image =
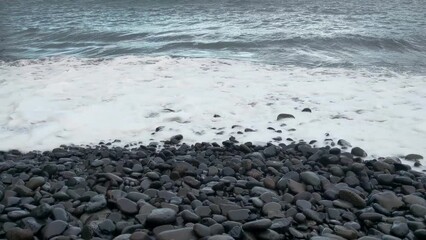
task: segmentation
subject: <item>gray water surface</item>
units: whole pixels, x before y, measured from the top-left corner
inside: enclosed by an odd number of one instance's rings
[[[210,0],[176,1],[167,0],[146,1],[132,0],[126,1],[106,0],[102,1],[88,0],[28,0],[16,1],[0,0],[0,60],[11,61],[22,59],[38,59],[50,57],[59,57],[106,58],[129,55],[144,56],[164,56],[221,58],[256,61],[287,66],[357,68],[386,68],[396,71],[426,73],[426,0],[374,0],[274,0],[262,1]]]

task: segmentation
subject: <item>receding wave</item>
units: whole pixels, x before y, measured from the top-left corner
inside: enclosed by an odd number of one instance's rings
[[[286,137],[294,139],[322,139],[325,133],[329,133],[331,138],[336,137],[343,138],[381,156],[407,154],[412,151],[423,153],[424,149],[426,110],[423,106],[426,94],[425,77],[382,70],[374,73],[368,69],[317,68],[287,67],[242,61],[216,59],[126,56],[109,59],[54,58],[43,60],[20,60],[13,63],[0,64],[0,94],[2,101],[0,108],[0,150],[15,148],[26,150],[52,148],[61,144],[79,143],[95,143],[103,139],[118,138],[124,142],[143,141],[160,141],[179,133],[184,134],[186,142],[215,141],[220,142],[234,135],[241,141],[268,141],[278,134],[268,128],[282,129]],[[276,121],[278,113],[288,113],[296,116],[284,124]],[[165,126],[163,130],[151,135],[158,126]],[[312,113],[303,113],[302,108],[312,108]],[[237,135],[246,128],[257,130]],[[212,118],[216,114],[221,115],[218,119]],[[242,127],[233,128],[236,124]]]
[[[256,48],[283,48],[304,47],[312,49],[327,50],[336,49],[345,49],[362,48],[374,50],[382,50],[402,52],[409,51],[426,52],[426,46],[421,46],[422,42],[414,43],[404,39],[382,38],[365,37],[359,36],[353,37],[349,36],[345,37],[325,38],[306,38],[298,37],[287,39],[266,40],[252,41],[227,41],[205,42],[199,42],[187,41],[166,43],[156,51],[166,51],[166,50],[183,48],[190,49],[209,49],[213,50],[218,49],[230,49],[235,48],[239,49]]]

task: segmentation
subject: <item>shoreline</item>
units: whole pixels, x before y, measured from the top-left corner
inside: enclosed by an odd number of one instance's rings
[[[96,143],[102,139],[116,138],[125,142],[142,141],[145,145],[152,141],[160,141],[182,133],[188,143],[207,141],[221,142],[234,135],[241,142],[269,141],[276,137],[319,141],[320,146],[327,134],[336,142],[341,138],[364,148],[367,153],[374,153],[378,156],[399,156],[416,153],[426,156],[426,150],[422,141],[426,138],[426,111],[423,107],[426,94],[425,76],[394,72],[389,69],[378,69],[374,71],[366,69],[315,68],[277,66],[243,61],[205,58],[135,57],[128,56],[106,60],[68,58],[26,62],[16,66],[0,65],[1,83],[0,94],[4,103],[0,107],[0,148],[8,149],[15,148],[24,150],[39,149],[52,149],[60,144],[79,143]],[[277,120],[278,114],[289,114],[295,117]],[[302,111],[308,108],[312,111]]]
[[[31,239],[35,236],[42,239],[170,239],[173,235],[174,239],[317,239],[421,239],[426,236],[426,175],[393,158],[362,160],[366,153],[360,148],[348,148],[346,153],[338,147],[327,147],[315,148],[304,142],[299,143],[261,146],[248,143],[238,143],[233,137],[221,144],[207,142],[190,145],[182,143],[183,135],[175,135],[161,147],[154,144],[126,148],[114,146],[107,147],[107,143],[90,147],[64,146],[43,152],[0,151],[0,190],[1,206],[0,237],[11,239]]]

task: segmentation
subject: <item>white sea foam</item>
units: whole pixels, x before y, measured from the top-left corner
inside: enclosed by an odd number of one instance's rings
[[[178,133],[183,134],[185,142],[190,143],[201,141],[222,141],[234,135],[239,141],[267,142],[276,137],[310,140],[318,140],[320,145],[324,143],[326,132],[335,140],[342,138],[365,149],[371,156],[400,156],[412,153],[426,154],[426,77],[383,72],[372,72],[364,70],[285,68],[239,61],[161,57],[153,58],[122,57],[109,60],[62,59],[38,61],[22,61],[11,64],[0,64],[0,149],[41,150],[52,148],[62,144],[88,144],[110,139],[121,139],[123,143],[138,141],[145,143],[164,140]],[[294,114],[295,119],[276,121],[278,113]],[[239,135],[237,131],[244,131],[244,127],[257,130]],[[282,134],[266,129],[269,127],[283,130]],[[305,107],[312,108],[312,113],[300,112]],[[163,130],[151,135],[158,126],[164,126]],[[219,114],[221,118],[214,118],[213,114]],[[241,128],[230,128],[239,124]],[[223,130],[223,135],[215,134]]]

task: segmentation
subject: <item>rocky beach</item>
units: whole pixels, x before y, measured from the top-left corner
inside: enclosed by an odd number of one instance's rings
[[[42,0],[0,0],[0,239],[17,240],[290,240],[426,240],[426,16],[426,1],[388,0],[262,0],[160,0]]]
[[[101,143],[95,146],[61,146],[50,151],[22,153],[16,150],[0,152],[0,237],[15,240],[38,239],[138,239],[181,240],[204,239],[212,240],[249,239],[277,240],[282,239],[360,239],[364,240],[387,239],[426,239],[426,199],[426,175],[413,169],[396,158],[365,159],[366,153],[359,147],[349,148],[346,141],[331,142],[329,146],[318,148],[302,141],[275,145],[257,146],[250,143],[240,143],[233,137],[219,144],[203,142],[190,145],[185,144],[182,135],[176,135],[161,145],[154,143],[138,146],[114,147],[112,143]]]

